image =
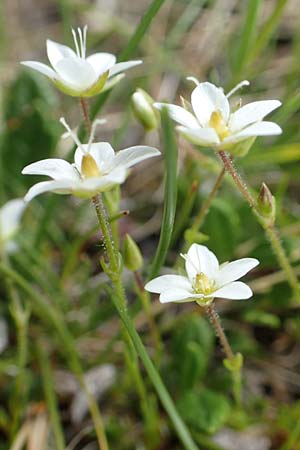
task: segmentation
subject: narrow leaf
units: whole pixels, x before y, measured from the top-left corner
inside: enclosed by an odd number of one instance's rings
[[[173,125],[166,109],[163,109],[161,115],[162,119],[163,141],[165,164],[165,179],[164,208],[161,230],[158,247],[150,271],[150,279],[155,277],[164,263],[171,241],[173,229],[176,210],[177,192],[177,160],[178,152],[174,132]]]

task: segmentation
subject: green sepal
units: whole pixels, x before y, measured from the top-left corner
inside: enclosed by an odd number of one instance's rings
[[[237,373],[240,372],[243,366],[243,355],[240,353],[236,353],[232,359],[225,358],[223,361],[223,363],[226,369],[231,372],[233,373]]]

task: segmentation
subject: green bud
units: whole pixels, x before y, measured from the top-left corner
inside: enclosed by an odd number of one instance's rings
[[[132,107],[134,114],[136,118],[142,125],[147,131],[157,128],[159,120],[158,112],[154,109],[153,105],[154,101],[151,96],[141,89],[137,89],[137,91],[133,94],[131,99]]]
[[[227,358],[223,360],[223,363],[226,369],[231,372],[240,372],[243,366],[243,355],[240,353],[236,353],[233,358],[234,359],[229,359]]]
[[[265,183],[262,183],[258,197],[257,202],[257,207],[259,212],[264,219],[268,219],[271,223],[274,223],[275,219],[276,211],[276,204],[275,199],[271,193],[268,187]]]
[[[140,269],[143,265],[143,258],[139,249],[139,248],[133,239],[127,234],[126,235],[123,246],[123,258],[125,267],[132,271],[136,271]]]

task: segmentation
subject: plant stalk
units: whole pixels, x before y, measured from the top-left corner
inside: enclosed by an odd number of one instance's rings
[[[92,198],[95,207],[98,220],[102,232],[109,265],[107,273],[110,277],[114,287],[115,294],[112,298],[115,307],[134,346],[144,365],[150,379],[154,387],[174,426],[174,427],[186,450],[197,450],[197,447],[192,438],[189,432],[178,413],[173,402],[151,360],[127,312],[125,291],[124,291],[118,259],[116,255],[116,250],[111,238],[111,233],[106,218],[106,213],[104,205],[100,195]]]
[[[234,368],[236,357],[233,352],[230,345],[225,333],[222,327],[218,314],[213,304],[204,307],[206,312],[209,317],[212,324],[220,341],[221,345],[228,361]],[[230,369],[230,372],[232,376],[233,386],[233,395],[236,403],[239,407],[241,404],[241,391],[242,385],[241,368],[239,368],[234,370]],[[228,369],[227,365],[224,366]]]
[[[288,281],[294,293],[297,303],[300,303],[300,297],[298,281],[296,276],[286,254],[279,237],[278,232],[274,224],[266,222],[259,212],[256,201],[249,190],[248,187],[234,166],[228,154],[223,151],[219,151],[218,153],[222,161],[227,172],[230,174],[238,189],[250,206],[254,215],[264,230],[268,239],[277,258],[279,264],[285,273]]]

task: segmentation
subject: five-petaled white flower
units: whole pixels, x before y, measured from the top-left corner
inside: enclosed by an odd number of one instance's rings
[[[202,306],[209,305],[216,297],[236,300],[249,299],[253,294],[251,289],[244,283],[237,280],[259,264],[259,260],[252,258],[244,258],[228,263],[229,262],[220,265],[215,255],[205,246],[196,244],[192,244],[186,255],[180,255],[186,260],[185,267],[187,276],[175,275],[165,275],[157,277],[146,284],[145,288],[147,291],[160,294],[160,303],[175,302],[186,302],[195,301]]]
[[[9,201],[0,208],[0,252],[11,253],[17,250],[17,245],[14,238],[19,229],[20,225],[20,221],[25,208],[26,204],[23,199],[14,199]]]
[[[211,147],[221,150],[234,150],[235,145],[244,141],[248,141],[250,146],[257,136],[277,135],[282,132],[281,128],[275,123],[262,120],[266,115],[281,105],[280,101],[276,100],[256,101],[245,105],[231,113],[228,97],[240,87],[249,84],[246,80],[240,83],[226,96],[222,88],[216,86],[209,82],[199,83],[192,92],[191,97],[191,105],[186,106],[188,109],[176,105],[161,103],[155,103],[154,106],[161,110],[165,106],[171,118],[179,124],[178,131],[188,140],[194,144],[201,146]]]
[[[86,46],[87,26],[82,30],[78,27],[78,38],[74,29],[72,31],[76,52],[64,45],[62,45],[51,40],[47,40],[47,55],[52,67],[42,63],[34,61],[21,61],[22,64],[38,71],[50,78],[55,85],[62,91],[70,96],[89,97],[99,94],[102,91],[110,88],[115,84],[125,75],[120,73],[143,62],[139,60],[116,63],[115,55],[108,53],[96,53],[86,58]]]
[[[29,189],[24,199],[28,202],[38,195],[45,192],[52,191],[58,194],[73,194],[78,197],[87,198],[93,197],[96,193],[107,191],[117,184],[123,183],[127,177],[128,168],[148,158],[160,155],[160,152],[155,148],[147,146],[136,146],[125,149],[115,153],[111,145],[106,142],[101,142],[93,143],[95,129],[98,123],[104,121],[95,121],[93,125],[90,137],[88,144],[82,144],[67,124],[62,117],[61,122],[65,127],[77,146],[74,157],[74,165],[62,159],[58,159],[54,158],[42,160],[31,164],[25,167],[22,172],[23,174],[38,175],[43,175],[51,177],[51,181],[39,182]]]

